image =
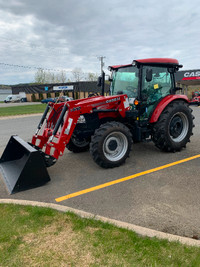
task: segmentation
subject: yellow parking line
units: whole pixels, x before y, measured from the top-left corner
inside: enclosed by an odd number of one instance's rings
[[[142,176],[148,174],[174,166],[194,159],[200,158],[200,154],[198,155],[197,155],[184,159],[174,162],[158,167],[148,170],[132,175],[122,178],[109,182],[102,184],[89,188],[73,193],[60,197],[55,199],[57,203],[74,197],[78,196],[94,191],[107,187],[113,185],[126,181]]]

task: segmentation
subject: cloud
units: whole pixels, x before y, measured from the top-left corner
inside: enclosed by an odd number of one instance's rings
[[[0,61],[9,64],[35,66],[53,69],[65,69],[69,71],[76,67],[82,68],[84,72],[92,71],[99,72],[100,66],[97,56],[102,55],[107,57],[105,59],[106,65],[131,63],[133,59],[151,57],[174,57],[179,59],[180,63],[184,64],[185,68],[199,68],[200,56],[198,53],[199,49],[199,26],[200,22],[199,11],[199,5],[197,0],[191,1],[183,0],[180,2],[169,0],[164,2],[157,0],[145,0],[141,1],[131,0],[112,0],[108,1],[104,0],[86,0],[82,1],[74,0],[45,0],[39,1],[27,0],[0,0],[0,35],[1,39],[0,46],[1,57]],[[9,71],[8,66],[5,70],[0,64],[0,83],[7,82],[5,83],[29,82],[34,80],[34,70],[23,78],[18,78],[16,74],[18,73],[22,76],[22,68],[16,68],[11,76],[10,80],[6,80],[5,73]],[[10,68],[10,74],[13,69]]]

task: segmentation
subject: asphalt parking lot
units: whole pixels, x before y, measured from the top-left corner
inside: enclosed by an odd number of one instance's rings
[[[48,169],[51,181],[44,186],[10,195],[8,193],[2,178],[0,178],[0,198],[23,199],[40,201],[53,203],[57,203],[103,216],[127,222],[157,230],[174,234],[191,237],[196,236],[200,237],[200,196],[199,192],[200,186],[200,108],[194,107],[195,124],[194,133],[186,149],[176,153],[165,153],[158,150],[152,142],[134,144],[133,149],[130,156],[124,165],[120,167],[106,170],[101,168],[94,163],[88,151],[80,154],[75,154],[66,150],[64,154],[55,165]],[[8,119],[0,120],[0,153],[1,155],[9,139],[12,134],[17,134],[26,141],[30,141],[41,116],[36,116],[13,119]]]

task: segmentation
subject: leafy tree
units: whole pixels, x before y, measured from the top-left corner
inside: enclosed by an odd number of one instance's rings
[[[43,69],[38,69],[36,73],[35,74],[35,79],[34,83],[39,84],[58,83],[62,83],[71,82],[70,79],[67,79],[66,74],[67,73],[63,70],[55,74],[54,72],[46,71]],[[98,77],[97,72],[96,74],[91,72],[84,74],[81,68],[74,68],[72,71],[72,81],[78,82],[81,81],[85,80],[90,81],[97,81]]]
[[[44,99],[42,98],[44,98],[42,93],[39,93],[39,99],[40,101]]]
[[[73,79],[75,82],[79,82],[79,81],[83,80],[84,76],[84,74],[81,68],[76,68],[72,70],[72,73]]]
[[[90,81],[97,81],[98,79],[98,74],[96,73],[97,74],[89,72],[87,76],[87,80]]]
[[[65,83],[67,80],[66,76],[66,72],[62,70],[63,71],[60,71],[56,77],[59,82],[61,83]]]
[[[35,94],[32,94],[31,99],[32,97],[32,102],[36,102],[36,98]]]
[[[56,74],[52,72],[48,71],[46,71],[43,69],[38,69],[36,73],[35,74],[35,83],[41,84],[52,83],[65,83],[66,81],[67,80],[65,71],[63,71],[63,70]]]
[[[46,78],[47,74],[46,73],[43,69],[38,69],[35,75],[35,82],[40,84],[44,84],[46,82]]]

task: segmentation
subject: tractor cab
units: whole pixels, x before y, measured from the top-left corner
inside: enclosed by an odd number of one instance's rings
[[[171,94],[175,94],[175,83],[174,74],[181,66],[176,59],[165,59],[155,58],[153,59],[134,60],[132,64],[127,65],[123,65],[111,66],[110,69],[112,71],[110,91],[111,95],[123,94],[127,94],[129,101],[130,107],[133,109],[140,109],[140,120],[147,120],[160,100],[166,96]],[[136,102],[140,104],[136,108]]]

